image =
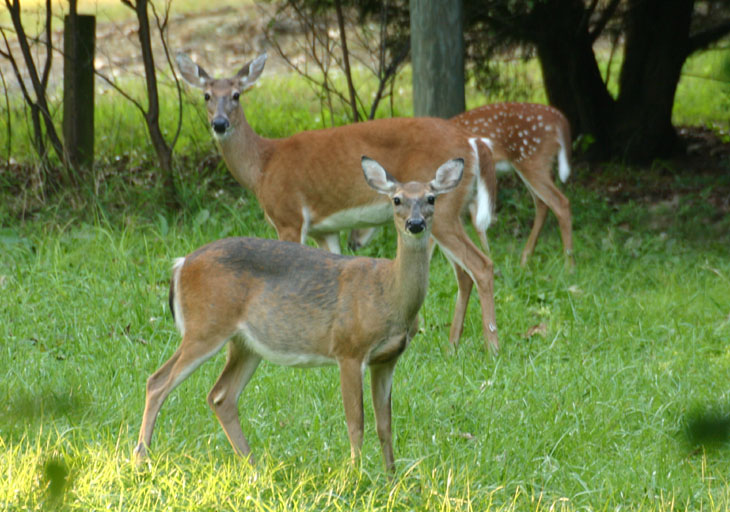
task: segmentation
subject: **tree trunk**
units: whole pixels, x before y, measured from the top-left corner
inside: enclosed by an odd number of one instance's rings
[[[613,135],[612,151],[630,161],[645,162],[655,157],[669,156],[678,146],[678,138],[671,121],[673,104],[682,66],[688,53],[690,23],[693,7],[693,0],[631,0],[628,14],[624,60],[619,81],[620,87],[615,114],[611,124]]]
[[[464,111],[465,107],[464,78],[464,59],[463,14],[462,0],[410,0],[411,52],[413,75],[413,100],[415,116],[433,116],[449,118]]]
[[[620,74],[618,99],[614,100],[607,91],[593,53],[593,40],[588,32],[583,3],[577,2],[544,5],[543,9],[554,9],[550,30],[537,31],[533,38],[541,65],[544,83],[549,102],[563,111],[569,119],[575,135],[590,134],[594,141],[585,154],[588,159],[597,160],[617,157],[626,162],[645,163],[653,158],[668,155],[677,148],[677,135],[671,123],[672,107],[681,69],[688,52],[689,34],[693,0],[629,0],[624,60]],[[535,19],[549,15],[536,8]]]
[[[605,87],[587,36],[578,40],[558,39],[537,44],[537,52],[541,66],[544,84],[549,103],[563,111],[570,122],[573,134],[589,134],[596,140],[588,149],[588,157],[603,158],[611,153],[606,144],[611,138],[607,120],[611,118],[614,102]]]
[[[610,130],[606,122],[611,116],[614,102],[606,88],[593,52],[592,42],[585,19],[584,8],[581,1],[551,3],[537,6],[532,16],[535,29],[532,35],[541,67],[545,89],[549,103],[563,111],[570,122],[574,135],[589,134],[596,140],[589,148],[588,157],[603,158],[609,154],[604,144],[610,137]],[[546,19],[552,20],[549,26],[540,22]]]

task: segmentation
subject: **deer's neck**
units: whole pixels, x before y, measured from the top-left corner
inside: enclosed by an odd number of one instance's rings
[[[406,240],[399,232],[396,258],[393,260],[392,273],[393,292],[395,300],[399,305],[398,310],[403,312],[405,321],[410,322],[417,314],[425,298],[428,284],[429,262],[428,236],[424,236],[419,240]]]
[[[273,141],[264,138],[255,133],[247,121],[242,108],[230,120],[234,130],[226,137],[218,140],[222,155],[230,172],[239,183],[249,190],[256,192],[267,159],[272,149]]]

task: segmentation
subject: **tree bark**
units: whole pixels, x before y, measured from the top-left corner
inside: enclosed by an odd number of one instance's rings
[[[548,100],[566,114],[575,134],[590,134],[594,141],[587,150],[586,157],[592,160],[615,158],[634,163],[645,163],[653,158],[667,156],[678,147],[678,139],[671,122],[675,94],[682,66],[688,53],[693,0],[629,0],[625,32],[624,61],[621,70],[617,99],[613,100],[604,83],[593,52],[593,37],[585,20],[589,18],[583,2],[573,0],[564,2],[550,2],[536,6],[530,17],[535,29],[532,38],[537,50]],[[550,15],[551,23],[541,30],[536,25]]]
[[[677,149],[678,138],[671,120],[676,90],[683,64],[688,53],[688,49],[693,0],[630,0],[627,24],[624,60],[619,81],[619,91],[614,118],[611,123],[613,140],[620,144],[610,144],[613,154],[624,152],[627,160],[645,162],[655,157],[667,156]]]
[[[586,34],[580,36],[570,40],[557,38],[549,41],[538,41],[536,47],[541,67],[546,94],[549,102],[565,113],[571,124],[573,134],[590,134],[596,140],[590,149],[591,155],[601,158],[610,154],[602,144],[609,139],[610,129],[605,121],[610,118],[615,102],[608,93],[602,80],[599,69]]]
[[[433,116],[449,118],[464,111],[465,106],[464,85],[464,59],[463,14],[462,0],[410,0],[411,52],[413,75],[413,100],[415,116]]]

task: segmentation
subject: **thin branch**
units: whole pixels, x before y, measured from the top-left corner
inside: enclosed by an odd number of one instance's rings
[[[354,123],[355,122],[359,122],[360,118],[357,106],[357,96],[352,79],[352,76],[350,67],[346,36],[346,30],[343,13],[342,11],[341,0],[335,0],[335,6],[340,33],[340,37],[342,49],[343,62],[343,66],[347,82]]]
[[[137,100],[128,93],[121,88],[118,84],[108,77],[101,72],[95,69],[94,74],[100,78],[117,92],[139,109],[143,116],[146,115],[146,111],[143,105]]]
[[[382,98],[383,92],[388,83],[394,84],[397,72],[401,65],[406,59],[410,50],[410,44],[408,41],[403,47],[400,52],[391,62],[380,79],[379,87],[372,104],[369,120],[374,118],[379,103]]]
[[[183,113],[182,102],[182,87],[179,79],[176,73],[175,67],[169,50],[169,46],[166,37],[166,32],[169,19],[171,4],[171,0],[167,0],[165,4],[164,16],[161,18],[154,4],[150,4],[152,8],[159,34],[160,39],[169,69],[171,68],[178,99],[178,113],[177,128],[170,144],[171,151],[174,148],[182,130],[182,117]]]
[[[24,98],[31,111],[31,119],[33,127],[33,143],[35,147],[44,168],[48,168],[46,148],[43,142],[41,126],[38,107],[32,98],[24,82],[19,68],[10,48],[4,29],[0,29],[4,41],[8,52],[3,54],[10,62]]]
[[[706,75],[697,74],[686,72],[681,72],[682,77],[687,77],[701,79],[710,81],[714,81],[720,83],[729,84],[730,80]]]
[[[33,114],[40,112],[46,128],[45,134],[50,140],[56,154],[65,167],[69,167],[64,149],[53,122],[46,99],[46,91],[41,82],[21,20],[20,6],[18,0],[13,0],[12,5],[10,0],[5,0],[6,6],[10,12],[12,21],[29,76],[36,96],[35,101],[29,100],[30,96],[26,98]],[[38,127],[34,127],[37,129],[36,136],[42,142],[42,135]],[[45,148],[40,156],[45,161]],[[10,50],[6,39],[6,47]],[[47,11],[47,17],[51,13]],[[50,40],[46,43],[50,46]]]
[[[9,164],[10,162],[12,145],[11,110],[7,84],[4,75],[0,67],[0,79],[2,82],[5,97],[7,120],[6,126],[7,130],[6,144],[7,150],[6,163]],[[1,54],[5,55],[1,50],[0,53]]]
[[[51,0],[46,0],[46,8],[45,29],[46,39],[45,43],[46,53],[46,58],[41,80],[43,91],[46,91],[50,74],[52,61],[52,37]]]
[[[9,42],[6,35],[5,30],[0,28],[0,32],[6,45],[7,53],[3,52],[3,56],[9,60],[25,100],[29,105],[34,103],[34,102],[25,84],[16,60],[10,48]]]

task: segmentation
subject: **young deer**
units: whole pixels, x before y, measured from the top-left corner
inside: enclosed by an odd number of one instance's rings
[[[509,162],[532,194],[536,209],[534,223],[521,257],[522,266],[532,254],[547,214],[548,208],[553,211],[558,221],[565,253],[569,265],[573,266],[572,219],[569,200],[555,185],[552,178],[553,162],[557,154],[560,181],[565,182],[570,173],[571,138],[569,122],[560,111],[552,107],[540,104],[507,102],[485,105],[460,114],[450,120],[484,139],[490,146],[499,171],[510,169],[509,165],[504,168],[501,164],[505,161]],[[488,249],[486,230],[473,222],[484,248]],[[469,206],[473,216],[476,208]]]
[[[256,134],[248,123],[240,102],[241,94],[253,86],[263,71],[267,56],[262,55],[247,64],[231,79],[214,79],[182,53],[176,59],[182,76],[189,84],[203,89],[211,128],[228,168],[238,182],[254,193],[281,240],[304,243],[309,235],[332,252],[339,252],[339,231],[379,225],[389,221],[391,208],[388,202],[365,184],[360,176],[360,155],[369,155],[393,172],[399,182],[428,181],[432,170],[442,162],[456,158],[465,159],[464,178],[456,190],[439,202],[432,235],[454,268],[459,290],[449,340],[456,346],[461,335],[471,288],[476,284],[481,306],[485,344],[496,352],[498,341],[493,291],[493,265],[491,260],[472,243],[465,231],[461,216],[476,196],[478,225],[486,229],[492,219],[496,186],[494,166],[489,148],[462,128],[446,120],[432,118],[382,119],[333,128],[301,132],[284,139],[266,139]]]
[[[241,429],[237,401],[262,358],[281,365],[305,367],[332,364],[339,365],[342,396],[353,459],[359,455],[363,437],[362,377],[366,365],[370,367],[376,426],[387,470],[394,466],[391,436],[391,385],[395,363],[417,331],[417,316],[427,291],[429,263],[429,239],[434,219],[436,197],[457,187],[462,176],[463,160],[455,159],[442,164],[432,181],[400,183],[374,160],[362,157],[362,168],[368,185],[391,200],[397,235],[397,253],[394,260],[341,256],[294,243],[252,238],[229,238],[210,243],[175,263],[170,290],[170,307],[183,339],[175,354],[148,379],[145,409],[135,454],[138,460],[145,458],[158,412],[169,393],[198,367],[228,343],[228,359],[207,400],[237,454],[250,457],[250,447]]]

